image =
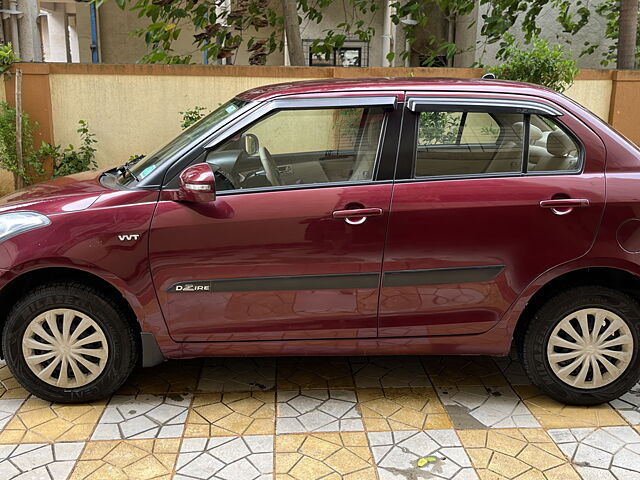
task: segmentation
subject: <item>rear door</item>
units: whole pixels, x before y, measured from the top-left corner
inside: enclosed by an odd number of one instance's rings
[[[159,201],[151,228],[150,259],[152,276],[171,337],[180,342],[354,338],[376,336],[378,298],[383,249],[390,204],[401,113],[395,107],[395,95],[381,97],[301,99],[272,102],[229,131],[212,146],[211,158],[226,158],[238,149],[238,139],[254,135],[264,155],[269,155],[279,172],[280,185],[270,183],[260,157],[247,153],[218,171],[229,176],[218,186],[216,201],[206,205]]]
[[[596,234],[604,206],[604,146],[596,135],[571,114],[545,104],[508,101],[501,103],[494,98],[448,98],[413,95],[406,113],[383,268],[384,274],[380,302],[379,336],[419,336],[481,333],[493,327],[524,287],[547,269],[584,255],[589,249]]]

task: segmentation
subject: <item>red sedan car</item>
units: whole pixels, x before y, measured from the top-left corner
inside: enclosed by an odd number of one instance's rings
[[[610,400],[628,391],[640,377],[640,151],[593,114],[553,91],[531,85],[497,81],[403,78],[300,82],[257,88],[237,96],[156,152],[110,170],[55,179],[5,197],[0,204],[0,317],[3,323],[2,353],[15,377],[32,393],[56,402],[86,402],[108,395],[120,387],[137,363],[150,367],[166,359],[205,356],[468,354],[506,355],[514,343],[532,383],[561,402],[593,404]]]

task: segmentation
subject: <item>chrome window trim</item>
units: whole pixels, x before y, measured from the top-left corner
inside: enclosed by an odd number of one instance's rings
[[[387,96],[322,97],[318,98],[278,98],[267,101],[236,121],[227,124],[217,131],[213,136],[204,146],[205,149],[215,148],[221,141],[229,136],[229,130],[237,131],[245,127],[275,110],[310,109],[333,108],[331,109],[361,107],[374,107],[378,106],[393,109],[397,108],[397,95]]]
[[[488,108],[498,112],[513,112],[523,114],[534,114],[552,116],[562,116],[561,111],[549,105],[532,100],[520,99],[511,99],[476,97],[429,96],[423,96],[417,97],[411,96],[407,102],[407,108],[414,113],[426,111],[436,111],[441,112],[458,111],[462,108],[466,111],[483,111]]]

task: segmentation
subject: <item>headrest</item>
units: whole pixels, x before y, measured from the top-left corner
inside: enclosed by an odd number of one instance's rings
[[[529,138],[529,143],[533,143],[542,138],[543,134],[540,128],[539,128],[534,125],[530,125]],[[524,138],[524,122],[517,122],[513,124],[513,129],[515,133],[520,139]]]
[[[574,142],[569,138],[567,134],[560,130],[556,130],[549,133],[547,137],[547,151],[552,155],[558,157],[563,157],[567,155],[572,151],[575,150]]]

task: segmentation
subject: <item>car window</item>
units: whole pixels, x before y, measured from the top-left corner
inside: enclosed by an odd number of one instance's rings
[[[292,185],[300,185],[372,180],[383,126],[384,110],[379,107],[366,108],[344,108],[280,110],[260,120],[242,131],[215,149],[208,155],[207,160],[217,172],[216,178],[218,191],[223,190]]]
[[[520,172],[522,168],[523,149],[522,136],[525,115],[514,113],[475,112],[460,111],[456,112],[427,112],[419,112],[414,177],[482,174],[483,173]]]
[[[538,172],[569,171],[574,171],[579,168],[580,154],[580,148],[571,136],[550,118],[532,115],[530,119],[528,171],[533,173]]]

